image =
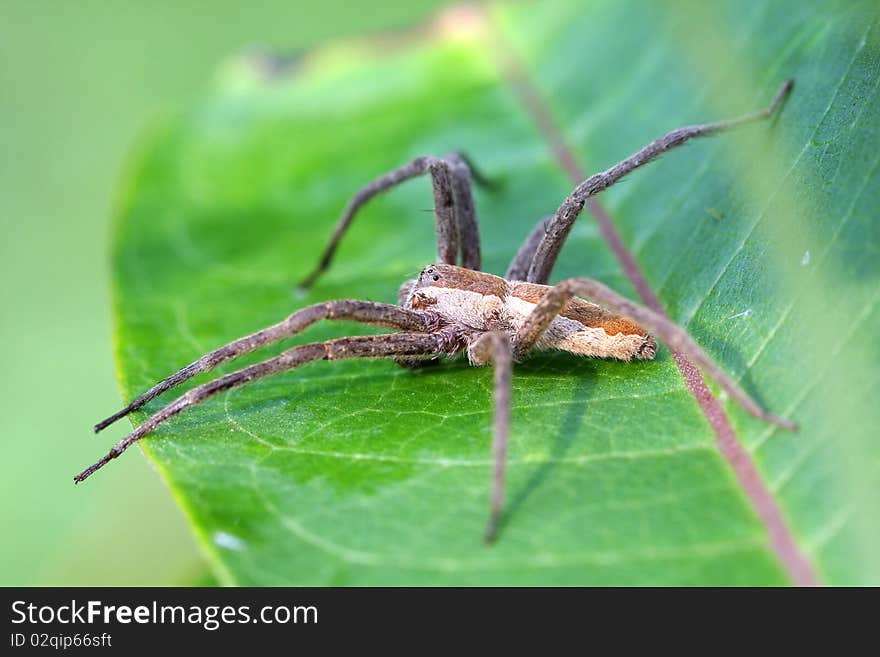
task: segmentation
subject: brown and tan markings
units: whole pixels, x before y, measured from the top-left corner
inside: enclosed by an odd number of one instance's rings
[[[638,305],[590,278],[570,278],[548,286],[555,261],[576,219],[592,197],[643,165],[693,138],[717,133],[772,116],[793,86],[790,80],[784,83],[767,109],[732,120],[689,126],[666,134],[615,165],[580,182],[552,216],[541,219],[519,248],[504,278],[481,271],[481,249],[470,181],[487,182],[463,154],[418,158],[373,180],[357,192],[341,215],[316,268],[300,284],[308,289],[329,266],[337,247],[363,203],[412,177],[430,175],[434,197],[438,263],[424,268],[416,281],[406,281],[399,290],[400,305],[351,300],[328,301],[303,308],[276,324],[236,340],[202,356],[134,399],[127,407],[94,426],[98,432],[172,388],[227,361],[302,332],[317,321],[345,320],[389,328],[396,332],[377,335],[347,337],[295,346],[276,356],[196,386],[154,413],[98,461],[73,478],[78,484],[172,417],[229,389],[317,361],[356,358],[389,358],[406,367],[425,366],[443,356],[466,352],[471,365],[493,364],[495,371],[490,515],[484,538],[490,542],[496,538],[503,505],[505,464],[510,423],[512,363],[536,349],[560,349],[576,354],[625,360],[654,358],[657,347],[654,336],[698,366],[751,415],[792,431],[797,425],[764,410],[689,337],[686,331],[660,312]]]

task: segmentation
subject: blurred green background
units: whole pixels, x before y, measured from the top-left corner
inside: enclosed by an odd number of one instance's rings
[[[71,476],[105,450],[118,433],[93,437],[90,426],[120,406],[112,359],[108,252],[113,201],[126,159],[141,132],[159,116],[195,98],[207,88],[220,62],[245,48],[259,45],[292,54],[328,38],[401,28],[424,20],[442,3],[435,1],[375,0],[367,4],[333,0],[320,2],[195,2],[0,0],[0,218],[3,227],[0,331],[6,373],[0,384],[3,477],[0,481],[0,524],[6,537],[0,548],[0,585],[141,585],[192,584],[210,580],[180,512],[144,458],[119,459],[117,477],[98,477],[87,486],[74,488]]]

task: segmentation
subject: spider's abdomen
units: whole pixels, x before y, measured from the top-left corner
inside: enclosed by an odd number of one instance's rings
[[[612,313],[601,307],[574,296],[569,301],[537,343],[539,349],[558,349],[587,356],[616,358],[622,360],[654,358],[656,351],[656,343],[641,326],[626,318]],[[511,288],[507,303],[511,326],[514,330],[518,329],[551,287],[550,286],[519,282],[510,282]]]
[[[430,265],[424,269],[409,294],[407,306],[414,309],[432,309],[446,322],[460,324],[478,331],[501,330],[514,335],[551,286],[511,281],[489,274],[449,265]],[[623,360],[653,358],[656,352],[656,343],[640,325],[579,298],[572,298],[538,341],[537,348],[557,349],[588,356],[617,358]]]

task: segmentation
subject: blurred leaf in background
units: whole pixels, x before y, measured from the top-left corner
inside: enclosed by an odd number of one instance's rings
[[[0,521],[6,537],[0,550],[0,584],[165,584],[198,581],[203,567],[178,509],[142,458],[120,462],[116,475],[75,490],[70,475],[104,443],[90,435],[93,422],[120,402],[113,375],[107,257],[111,204],[125,158],[137,135],[159,112],[202,95],[219,63],[241,49],[258,46],[294,53],[333,36],[399,28],[424,19],[440,3],[378,0],[363,6],[339,0],[320,2],[163,2],[91,0],[64,2],[4,0],[0,5],[0,213],[3,232],[0,330],[5,374],[0,384],[2,455],[5,471],[0,488]]]
[[[602,198],[669,313],[771,409],[801,421],[802,432],[786,436],[725,405],[814,577],[826,583],[878,583],[878,537],[877,356],[878,307],[878,194],[880,31],[875,3],[797,2],[670,5],[634,1],[505,5],[420,45],[344,43],[309,56],[299,76],[272,76],[246,62],[231,66],[212,95],[146,142],[125,185],[115,257],[118,356],[126,399],[209,349],[322,299],[352,297],[394,301],[398,284],[434,258],[428,184],[414,181],[373,203],[346,239],[330,272],[304,300],[293,295],[293,285],[312,266],[338,212],[359,185],[415,156],[465,148],[482,167],[505,180],[500,193],[479,193],[486,270],[500,273],[537,218],[554,210],[571,186],[497,66],[491,33],[495,30],[519,55],[584,166],[591,172],[606,167],[672,127],[763,108],[784,78],[796,77],[796,90],[777,120],[688,146],[633,175]],[[184,508],[221,582],[247,584],[782,584],[792,581],[665,349],[656,362],[627,364],[541,354],[516,369],[507,515],[498,545],[488,550],[480,543],[488,496],[491,372],[453,363],[414,374],[386,362],[319,363],[230,392],[166,424],[145,446]],[[554,276],[591,275],[634,297],[634,291],[586,215],[573,232]],[[352,325],[320,325],[294,343],[363,331]],[[115,464],[99,475],[102,481],[120,478]]]

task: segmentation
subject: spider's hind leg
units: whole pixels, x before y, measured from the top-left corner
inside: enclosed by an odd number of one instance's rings
[[[585,278],[574,278],[564,280],[550,288],[523,322],[514,339],[514,358],[518,359],[534,347],[553,321],[563,310],[569,300],[577,294],[620,316],[636,323],[661,340],[671,349],[687,356],[722,387],[730,396],[752,416],[790,431],[797,430],[797,425],[789,420],[775,416],[764,409],[751,397],[718,365],[703,351],[684,329],[662,315],[629,300],[597,281]],[[645,336],[643,347],[650,350],[648,354],[633,353],[632,358],[653,357],[656,346],[650,336]]]

